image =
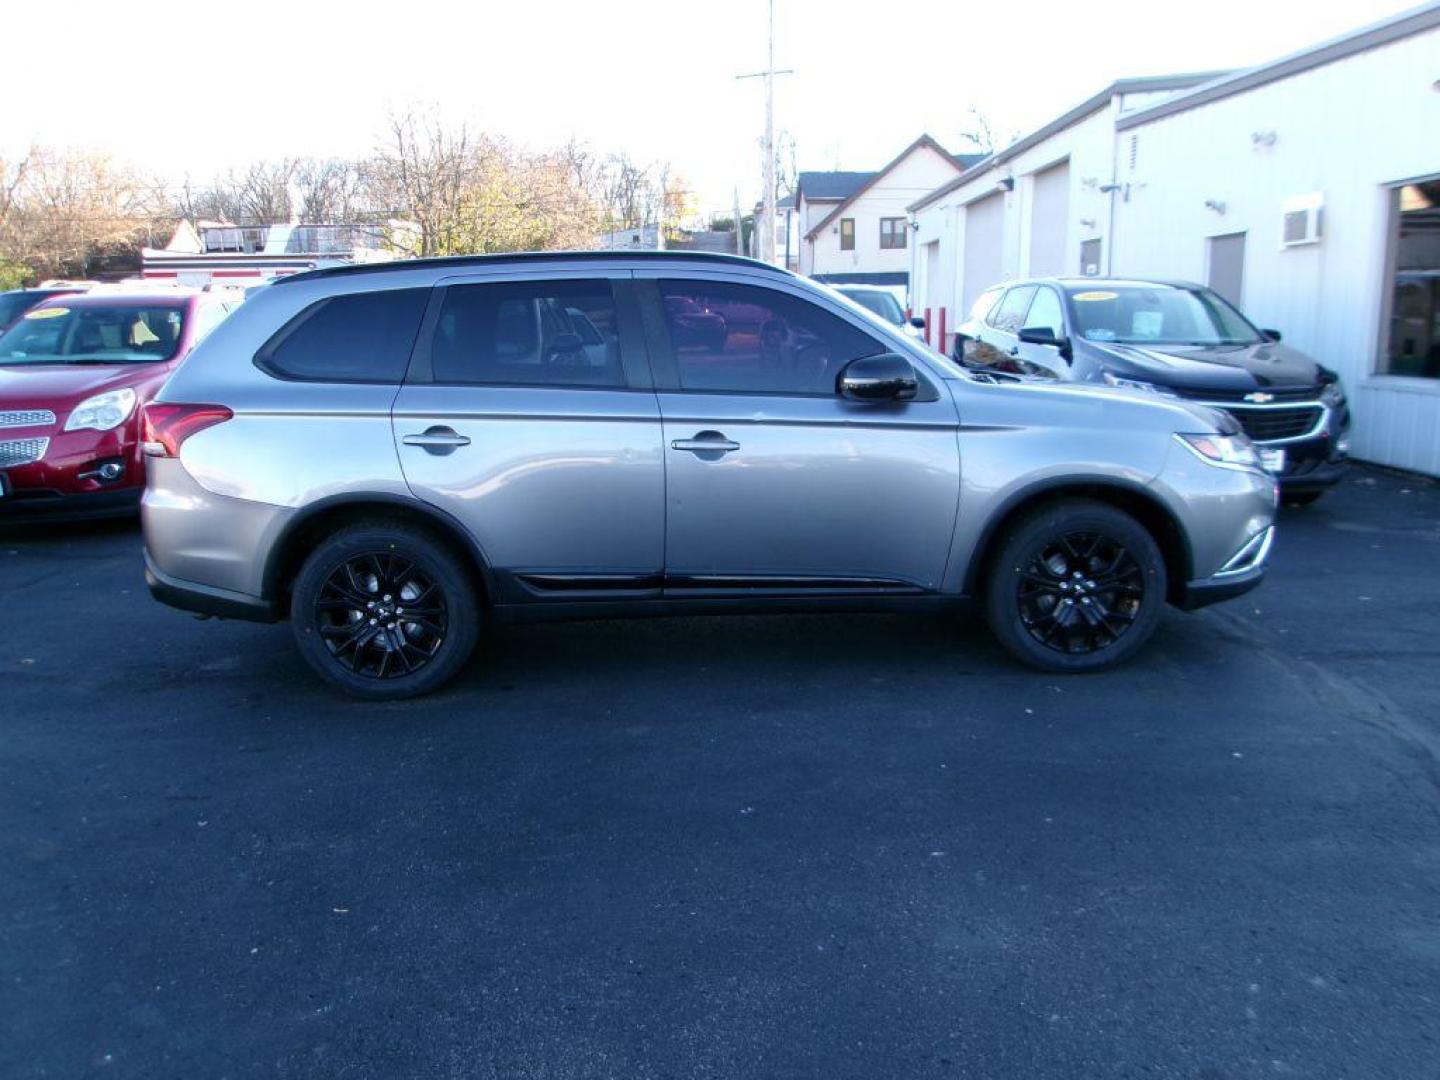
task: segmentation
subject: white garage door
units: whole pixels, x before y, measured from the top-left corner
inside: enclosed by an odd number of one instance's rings
[[[962,307],[958,317],[962,319],[983,290],[999,281],[1001,276],[1004,214],[1004,193],[996,193],[966,205],[965,217],[962,292]]]
[[[1056,276],[1066,273],[1065,261],[1069,187],[1068,160],[1035,174],[1033,178],[1029,276]]]

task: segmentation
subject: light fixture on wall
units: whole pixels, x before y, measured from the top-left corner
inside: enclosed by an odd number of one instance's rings
[[[1226,203],[1219,200],[1207,199],[1204,204],[1205,208],[1213,211],[1219,215],[1223,216],[1226,212]]]
[[[1097,226],[1096,220],[1092,218],[1088,218],[1084,219],[1080,219],[1079,223],[1083,228],[1093,231]]]
[[[913,219],[909,221],[909,226],[912,231],[918,231],[920,227],[920,224],[917,219]]]
[[[1270,148],[1274,146],[1277,140],[1277,132],[1273,129],[1256,131],[1251,133],[1252,149]]]
[[[997,189],[1006,192],[1013,192],[1015,185],[1015,180],[1013,176],[1005,176],[1000,179],[997,184]]]

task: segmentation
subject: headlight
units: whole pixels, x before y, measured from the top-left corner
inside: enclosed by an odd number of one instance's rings
[[[1321,402],[1331,409],[1339,409],[1345,406],[1346,399],[1340,384],[1336,382],[1327,384],[1323,388],[1320,395]]]
[[[1177,434],[1176,438],[1193,453],[1209,464],[1223,468],[1263,471],[1259,455],[1249,438],[1242,434],[1231,435],[1209,434]]]
[[[1159,385],[1139,380],[1131,379],[1115,375],[1107,371],[1102,373],[1105,383],[1111,386],[1140,390],[1168,397],[1174,397],[1178,396],[1170,389]]]
[[[122,388],[93,396],[82,401],[71,413],[64,427],[64,431],[91,429],[99,431],[113,430],[130,417],[136,405],[136,392],[131,388]]]

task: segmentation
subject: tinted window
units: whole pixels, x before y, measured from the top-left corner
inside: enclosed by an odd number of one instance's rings
[[[1056,338],[1064,337],[1064,318],[1058,295],[1053,289],[1043,287],[1038,290],[1023,323],[1024,328],[1048,328]]]
[[[681,386],[688,390],[834,395],[837,372],[853,359],[886,351],[885,347],[864,332],[804,299],[764,287],[696,281],[661,281],[666,321],[676,359]]]
[[[555,385],[619,387],[625,386],[614,298],[609,281],[581,280],[460,285],[447,288],[430,353],[435,382],[464,384]]]
[[[256,360],[262,368],[280,376],[299,380],[374,383],[398,383],[402,381],[429,294],[428,288],[358,293],[334,297],[316,303],[292,320],[261,352]]]
[[[41,299],[35,295],[21,292],[0,293],[0,328],[4,328],[17,319],[25,311]]]
[[[988,322],[997,329],[1010,333],[1016,333],[1021,328],[1024,317],[1032,301],[1036,291],[1035,286],[1021,286],[1009,290],[996,309],[991,313]]]

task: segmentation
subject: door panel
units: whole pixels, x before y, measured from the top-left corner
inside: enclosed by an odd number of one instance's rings
[[[393,413],[394,434],[407,482],[416,495],[453,515],[473,533],[492,569],[656,575],[663,567],[664,479],[659,416],[654,395],[648,392],[530,387],[472,387],[410,385],[402,388]],[[406,445],[406,439],[438,429],[469,441],[457,447]]]
[[[862,587],[879,582],[938,589],[944,571],[956,514],[959,474],[956,413],[950,397],[889,406],[861,405],[843,399],[660,392],[668,476],[667,576],[674,578],[724,576],[743,578],[778,576],[817,578],[808,587]],[[676,445],[722,440],[738,445],[733,449],[677,450]]]

